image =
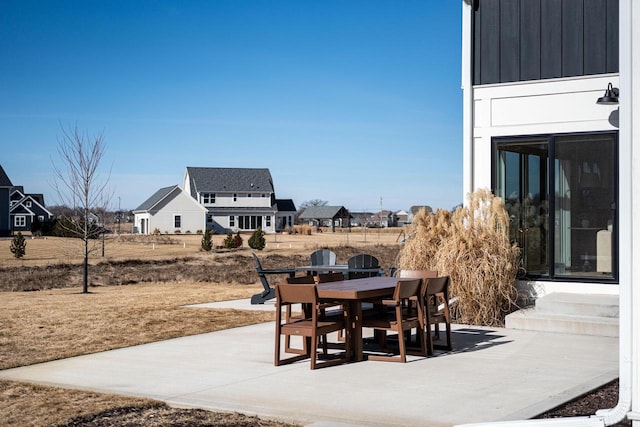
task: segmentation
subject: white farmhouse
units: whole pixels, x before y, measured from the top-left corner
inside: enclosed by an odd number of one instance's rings
[[[207,210],[177,185],[160,189],[133,211],[134,215],[134,231],[141,234],[152,234],[157,230],[162,234],[197,233],[204,232]]]
[[[289,199],[276,199],[273,181],[269,169],[263,168],[226,168],[204,167],[187,167],[184,175],[183,188],[195,200],[207,210],[206,226],[218,232],[235,231],[251,231],[260,226],[265,233],[272,233],[292,226],[296,210],[293,201]]]

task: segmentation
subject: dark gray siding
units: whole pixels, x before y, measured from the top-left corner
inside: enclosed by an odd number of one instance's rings
[[[7,236],[11,234],[10,220],[9,207],[10,200],[9,187],[0,187],[0,236]]]
[[[474,84],[487,84],[618,72],[618,0],[476,0],[473,24]]]

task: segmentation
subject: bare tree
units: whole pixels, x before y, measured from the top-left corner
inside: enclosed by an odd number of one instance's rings
[[[328,202],[320,199],[314,199],[307,201],[303,202],[300,206],[300,208],[305,209],[303,208],[322,206],[326,206]]]
[[[81,239],[83,246],[83,293],[88,293],[88,272],[89,256],[92,251],[90,241],[97,238],[100,232],[104,232],[103,225],[99,223],[96,213],[105,210],[108,205],[111,196],[107,188],[110,172],[103,176],[99,171],[99,166],[105,152],[105,146],[103,132],[90,137],[86,132],[81,132],[76,126],[67,128],[61,126],[62,136],[58,138],[58,152],[61,163],[60,167],[53,162],[55,173],[55,178],[53,186],[62,204],[71,208],[58,222],[59,226],[63,228],[66,234]]]

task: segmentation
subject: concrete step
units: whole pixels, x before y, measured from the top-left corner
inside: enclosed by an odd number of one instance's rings
[[[530,330],[552,332],[598,336],[618,337],[619,331],[619,323],[617,318],[589,316],[563,315],[559,314],[541,313],[537,312],[535,308],[531,308],[515,312],[508,315],[505,320],[505,327],[512,329]]]
[[[618,295],[593,294],[575,294],[554,292],[536,300],[535,307],[541,313],[561,314],[583,316],[590,316],[614,318],[618,318],[619,314],[619,299]]]
[[[505,320],[505,328],[589,335],[600,336],[617,337],[619,333],[619,323],[618,319],[619,307],[617,295],[552,293],[536,300],[535,307],[528,308],[509,314]]]

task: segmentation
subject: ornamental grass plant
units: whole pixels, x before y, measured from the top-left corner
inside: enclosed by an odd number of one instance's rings
[[[516,308],[517,292],[515,285],[516,277],[520,264],[520,249],[509,241],[509,218],[502,199],[494,196],[488,189],[480,189],[468,196],[468,204],[452,212],[441,210],[432,215],[422,209],[413,220],[411,238],[407,240],[399,256],[398,264],[401,269],[424,270],[437,270],[439,275],[450,275],[450,297],[457,298],[452,307],[455,320],[460,323],[489,326],[503,326],[505,316]]]

